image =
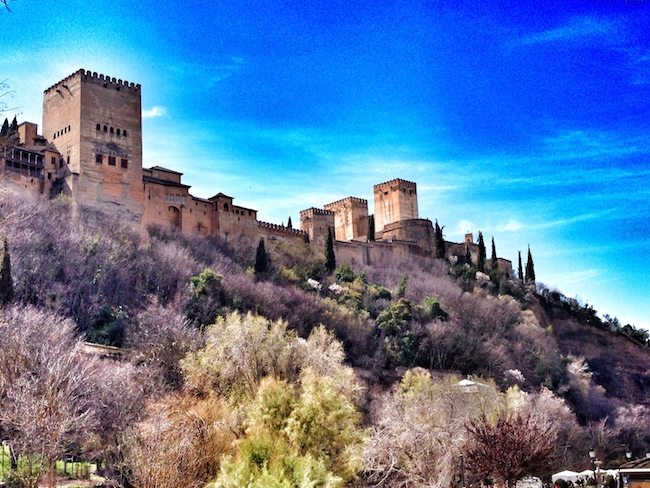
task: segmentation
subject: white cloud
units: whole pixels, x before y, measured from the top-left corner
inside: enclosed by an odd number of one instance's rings
[[[508,224],[503,225],[498,228],[498,231],[502,232],[507,231],[516,231],[521,230],[524,226],[523,224],[518,221],[514,219],[508,219],[510,220],[506,223]]]
[[[606,36],[610,36],[616,33],[617,29],[610,23],[600,21],[587,17],[576,17],[567,25],[521,38],[520,41],[523,44],[536,44],[567,40],[581,39],[585,37]]]
[[[142,111],[142,118],[144,119],[160,117],[165,116],[167,113],[167,108],[162,106],[155,106],[151,108],[152,109]]]

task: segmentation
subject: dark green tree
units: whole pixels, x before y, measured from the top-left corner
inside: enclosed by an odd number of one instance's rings
[[[518,251],[518,275],[519,279],[523,281],[524,279],[524,275],[523,268],[522,264],[521,251]]]
[[[372,242],[375,241],[375,221],[374,214],[368,217],[368,221],[367,240],[368,242]]]
[[[471,266],[472,264],[472,259],[471,254],[470,247],[468,243],[466,243],[465,248],[465,263]]]
[[[526,268],[526,272],[525,281],[528,282],[535,282],[535,276],[534,265],[532,255],[530,249],[530,245],[528,248],[528,254]]]
[[[332,229],[331,227],[328,227],[328,235],[326,243],[326,268],[330,274],[336,269],[336,260],[334,250],[334,239]]]
[[[485,272],[486,250],[482,233],[483,232],[479,231],[478,244],[477,268],[477,270],[484,273]]]
[[[290,229],[294,228],[292,227],[292,223],[291,216],[289,216],[287,223],[287,227]]]
[[[14,296],[13,283],[11,273],[11,264],[7,238],[5,236],[2,252],[2,256],[0,272],[0,306],[4,306],[12,302]]]
[[[256,253],[256,258],[254,270],[256,275],[260,275],[268,273],[269,261],[268,256],[265,247],[264,239],[260,238]]]
[[[7,137],[9,134],[9,123],[7,118],[5,118],[3,125],[2,123],[2,127],[0,130],[0,137]]]
[[[446,245],[444,239],[443,231],[444,227],[440,227],[436,218],[434,233],[435,245],[435,256],[440,259],[444,259],[446,255]]]
[[[493,236],[491,242],[492,246],[492,250],[490,266],[492,270],[497,270],[498,268],[498,258],[497,256],[494,238]]]

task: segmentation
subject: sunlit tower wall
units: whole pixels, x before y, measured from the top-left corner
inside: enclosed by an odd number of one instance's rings
[[[140,85],[83,70],[79,70],[46,90],[43,103],[43,135],[54,144],[63,157],[63,163],[67,166],[62,189],[77,201],[89,205],[95,205],[105,210],[118,211],[130,220],[139,221],[143,214],[144,193],[142,179],[142,138],[141,89]]]
[[[375,224],[375,231],[380,232],[388,225],[394,223],[414,219],[418,219],[418,209],[416,183],[400,179],[394,179],[374,186]]]
[[[329,210],[319,209],[313,207],[300,212],[300,229],[308,235],[311,246],[315,249],[321,252],[325,250],[328,232],[329,227],[334,231],[335,221],[335,215],[333,211]]]
[[[325,205],[323,209],[333,211],[335,224],[334,230],[336,239],[341,241],[362,240],[366,240],[368,228],[368,200],[352,197],[347,197],[347,198]]]

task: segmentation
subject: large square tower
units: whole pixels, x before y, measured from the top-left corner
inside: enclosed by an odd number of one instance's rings
[[[144,195],[142,179],[142,142],[141,91],[138,85],[84,70],[80,70],[44,91],[43,108],[43,135],[53,143],[62,156],[63,164],[67,165],[62,188],[77,201],[109,210],[117,209],[135,221],[139,221],[143,212]]]
[[[375,228],[376,232],[381,232],[387,225],[398,222],[414,219],[418,219],[418,207],[416,183],[400,179],[394,179],[374,186],[375,224]]]

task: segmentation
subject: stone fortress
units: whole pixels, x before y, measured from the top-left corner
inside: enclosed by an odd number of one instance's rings
[[[358,262],[368,264],[395,257],[414,255],[431,256],[434,251],[434,230],[431,220],[419,218],[416,183],[395,179],[374,186],[375,241],[367,242],[369,219],[368,200],[350,197],[316,208],[300,211],[300,230],[259,221],[256,210],[235,205],[232,197],[219,193],[206,200],[189,194],[190,186],[182,183],[182,173],[158,166],[142,168],[142,135],[141,86],[81,69],[45,90],[43,101],[43,135],[39,135],[36,123],[24,122],[19,125],[17,141],[0,151],[1,178],[3,185],[18,185],[51,198],[64,193],[76,203],[119,214],[145,227],[150,225],[173,226],[185,232],[220,236],[226,240],[242,235],[255,239],[309,242],[318,252],[325,249],[328,227],[334,231],[337,262]],[[464,256],[468,247],[475,261],[477,250],[472,234],[467,233],[464,243],[447,243],[447,256]],[[512,274],[511,261],[499,259],[499,267]]]

